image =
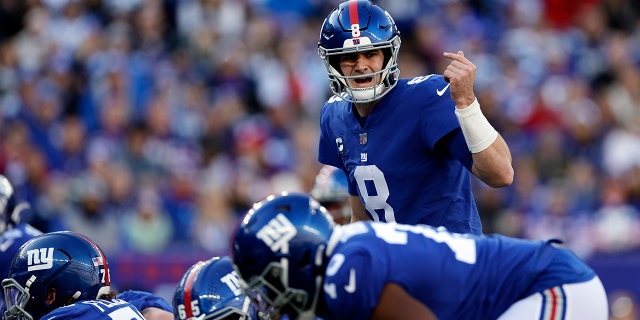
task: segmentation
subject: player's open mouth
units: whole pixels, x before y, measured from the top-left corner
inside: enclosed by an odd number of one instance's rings
[[[361,77],[363,78],[358,78],[354,79],[354,82],[359,85],[366,84],[371,84],[373,80],[373,77]]]

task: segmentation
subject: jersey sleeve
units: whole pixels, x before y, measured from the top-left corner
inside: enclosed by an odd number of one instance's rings
[[[383,259],[376,259],[374,254],[369,249],[362,246],[343,247],[333,254],[326,271],[326,276],[324,282],[324,294],[328,312],[327,319],[368,319],[376,306],[385,283],[385,274],[387,267]]]
[[[339,145],[340,141],[337,141],[337,137],[331,133],[330,127],[331,109],[332,104],[328,102],[323,105],[320,114],[320,134],[318,148],[318,161],[321,163],[344,169],[344,166],[340,158],[339,149]]]
[[[448,87],[441,96],[437,92],[443,89],[449,85],[444,79],[443,75],[435,75],[430,77],[425,81],[420,83],[415,86],[414,90],[418,90],[418,95],[423,102],[421,111],[422,113],[421,118],[423,122],[423,132],[424,138],[429,147],[433,149],[440,140],[454,130],[461,130],[455,112],[455,104],[452,99]],[[410,95],[413,97],[417,95]]]
[[[127,301],[135,306],[138,310],[142,311],[146,308],[153,307],[165,310],[166,311],[173,312],[171,305],[164,299],[154,294],[148,292],[132,290],[128,290],[121,293],[117,295],[117,298]]]

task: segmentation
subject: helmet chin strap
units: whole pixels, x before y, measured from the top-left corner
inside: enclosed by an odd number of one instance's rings
[[[382,93],[385,88],[385,84],[381,83],[376,86],[369,87],[365,88],[349,88],[350,94],[355,103],[366,102],[374,101],[381,97],[382,97]]]

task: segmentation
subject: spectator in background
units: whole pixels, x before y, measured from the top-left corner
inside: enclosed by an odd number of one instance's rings
[[[593,218],[593,229],[594,249],[599,252],[606,252],[610,253],[630,251],[636,248],[640,247],[640,212],[634,207],[628,203],[628,194],[623,181],[616,179],[607,179],[604,183],[600,196],[601,200],[601,205],[595,212]]]
[[[125,246],[134,252],[146,254],[159,254],[167,247],[173,236],[173,227],[168,213],[164,210],[162,201],[158,193],[153,188],[153,186],[146,186],[138,193],[136,210],[130,212],[123,217],[122,226],[125,239]]]
[[[635,295],[631,292],[626,290],[614,290],[609,296],[610,311],[611,315],[610,314],[609,320],[637,320],[639,316],[639,311],[638,302]]]
[[[61,218],[62,230],[71,230],[85,234],[91,234],[96,241],[100,241],[101,247],[108,254],[114,254],[122,249],[121,230],[122,230],[118,216],[110,214],[105,210],[105,203],[107,195],[107,191],[105,183],[97,174],[86,173],[70,181],[69,189],[72,205],[63,212]]]

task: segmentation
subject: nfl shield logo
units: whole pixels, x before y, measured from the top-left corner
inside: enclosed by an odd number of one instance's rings
[[[361,145],[365,145],[367,142],[367,133],[360,133],[359,136],[359,141]]]

